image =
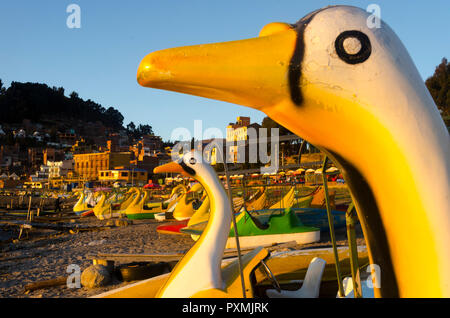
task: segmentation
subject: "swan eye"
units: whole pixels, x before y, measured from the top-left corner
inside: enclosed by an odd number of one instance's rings
[[[195,170],[188,166],[183,160],[184,159],[180,159],[177,163],[180,165],[185,172],[193,176],[197,175],[196,174]],[[196,159],[192,158],[190,160],[191,165],[192,164],[191,160],[194,159],[194,160]]]
[[[370,40],[367,35],[359,31],[355,30],[343,31],[336,39],[335,42],[335,46],[336,52],[341,60],[349,64],[357,64],[361,63],[365,61],[370,57],[371,53],[371,44]]]
[[[191,165],[195,165],[196,163],[196,159],[195,158],[191,158],[190,157],[189,162]]]

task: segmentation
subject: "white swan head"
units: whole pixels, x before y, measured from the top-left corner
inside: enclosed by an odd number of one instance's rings
[[[158,297],[190,297],[206,290],[222,290],[224,287],[224,282],[221,275],[221,262],[231,223],[231,207],[227,195],[214,170],[204,159],[201,152],[196,151],[192,151],[183,155],[183,157],[176,162],[172,162],[155,168],[153,173],[179,173],[187,177],[193,178],[199,182],[204,188],[210,199],[210,216],[208,224],[201,237],[196,243],[180,261],[173,270],[166,284],[162,287],[158,293]]]

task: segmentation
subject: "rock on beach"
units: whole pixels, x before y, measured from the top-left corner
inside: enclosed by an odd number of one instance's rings
[[[111,274],[106,266],[100,265],[92,265],[84,270],[81,276],[81,283],[84,287],[91,288],[95,288],[104,286],[108,284],[111,280]]]

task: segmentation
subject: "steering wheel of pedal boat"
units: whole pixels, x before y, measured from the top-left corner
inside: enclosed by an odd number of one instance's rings
[[[281,293],[281,288],[277,280],[272,272],[263,259],[260,262],[262,266],[264,272],[266,276],[269,280],[274,288],[280,293]]]

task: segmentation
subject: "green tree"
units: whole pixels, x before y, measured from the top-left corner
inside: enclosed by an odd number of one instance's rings
[[[134,132],[136,129],[136,127],[133,121],[131,121],[126,127],[127,132],[131,133],[135,133]]]
[[[444,119],[450,117],[450,96],[449,92],[450,82],[450,65],[447,59],[444,57],[441,62],[436,68],[434,74],[425,81],[425,83],[438,108],[441,112]]]
[[[152,135],[154,134],[151,126],[147,124],[142,125],[140,124],[137,129],[140,135],[140,136],[147,135]]]

